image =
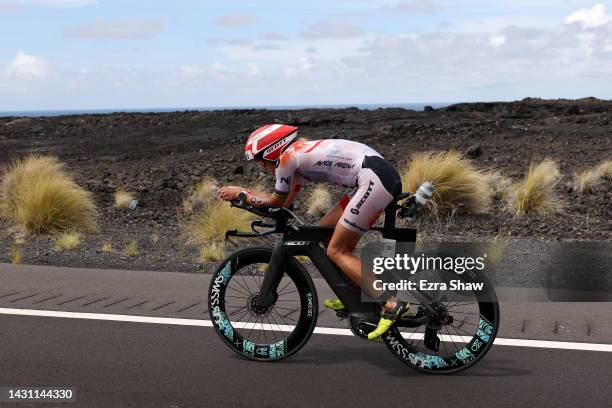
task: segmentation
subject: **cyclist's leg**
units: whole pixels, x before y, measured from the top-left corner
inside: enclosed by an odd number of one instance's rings
[[[338,223],[343,212],[350,200],[351,195],[347,193],[347,194],[342,197],[340,201],[325,214],[319,221],[319,225],[325,227],[335,227]],[[322,243],[326,248],[329,244],[330,239],[323,240]]]
[[[336,227],[345,208],[350,200],[350,196],[347,192],[347,194],[343,196],[341,200],[333,207],[320,219],[319,224],[320,226],[329,227]],[[336,311],[336,312],[345,310],[345,307],[339,299],[326,299],[323,304],[327,308]],[[331,237],[321,242],[327,248],[331,239]]]
[[[381,298],[385,292],[374,290],[373,283],[376,276],[362,276],[360,259],[352,253],[363,235],[376,221],[384,209],[391,201],[393,197],[385,188],[376,174],[370,169],[364,168],[359,173],[360,186],[347,204],[340,218],[328,247],[327,254],[343,271],[352,281],[363,288],[371,296],[375,299]]]
[[[326,213],[319,221],[319,226],[330,227],[335,227],[337,224],[341,216],[344,209],[341,204],[341,202],[339,202]]]
[[[361,268],[361,261],[353,253],[354,250],[362,235],[346,228],[339,222],[335,228],[334,233],[330,241],[327,251],[328,256],[354,283],[360,284]]]

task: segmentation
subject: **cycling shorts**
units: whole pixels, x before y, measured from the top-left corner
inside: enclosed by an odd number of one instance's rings
[[[383,158],[378,156],[365,156],[361,168],[358,173],[357,189],[351,196],[346,196],[341,200],[340,204],[344,210],[340,220],[343,226],[360,234],[367,232],[379,217],[382,212],[402,190],[401,178],[393,166]]]

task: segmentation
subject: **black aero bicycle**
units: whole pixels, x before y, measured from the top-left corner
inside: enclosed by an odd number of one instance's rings
[[[209,312],[217,333],[230,348],[242,356],[256,361],[279,361],[297,352],[308,340],[315,329],[318,313],[318,301],[316,288],[307,270],[298,259],[308,257],[347,309],[336,314],[346,319],[354,335],[363,339],[375,328],[380,316],[379,305],[374,302],[363,302],[361,291],[326,255],[322,242],[328,241],[333,234],[334,228],[306,225],[290,209],[275,207],[253,207],[240,202],[231,202],[234,206],[272,220],[274,223],[257,220],[251,224],[253,232],[228,231],[226,236],[245,237],[261,237],[282,233],[282,238],[274,248],[252,247],[237,251],[224,260],[213,275],[209,290]],[[413,368],[426,373],[452,374],[472,366],[486,354],[492,345],[499,326],[499,308],[494,290],[485,277],[471,272],[461,275],[463,282],[483,282],[485,289],[478,291],[437,292],[414,290],[409,292],[412,315],[401,319],[382,337],[384,343],[396,357]],[[417,230],[410,228],[396,228],[396,217],[414,216],[414,194],[402,193],[385,209],[384,226],[370,229],[400,243],[415,243]],[[433,277],[440,279],[440,274],[434,271]],[[257,228],[268,228],[264,232]]]

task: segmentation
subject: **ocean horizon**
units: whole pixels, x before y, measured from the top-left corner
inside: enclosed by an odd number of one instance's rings
[[[399,103],[377,104],[331,104],[309,105],[279,105],[257,106],[237,106],[215,107],[178,107],[156,108],[120,108],[98,109],[69,109],[47,110],[30,110],[0,111],[0,117],[48,117],[74,115],[124,113],[163,113],[193,111],[209,111],[251,109],[286,110],[321,109],[337,109],[356,108],[366,110],[373,110],[381,108],[400,108],[420,111],[424,110],[425,106],[430,106],[436,109],[445,107],[451,105],[456,102],[433,102],[431,103]]]

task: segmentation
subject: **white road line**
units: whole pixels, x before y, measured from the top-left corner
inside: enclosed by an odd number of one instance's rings
[[[0,308],[0,315],[8,315],[65,318],[77,319],[110,321],[189,326],[213,327],[213,322],[209,320],[196,319],[173,318],[127,315],[72,312],[42,310],[22,309]],[[526,347],[556,349],[591,351],[612,352],[612,344],[585,343],[503,338],[495,338],[494,345],[507,346]],[[291,331],[294,327],[287,325],[276,325],[239,322],[234,324],[235,328],[257,329],[283,331]],[[349,329],[345,329],[325,327],[316,327],[314,333],[319,334],[340,335],[349,336],[353,335]],[[441,341],[469,341],[469,336],[455,336],[441,335]]]

